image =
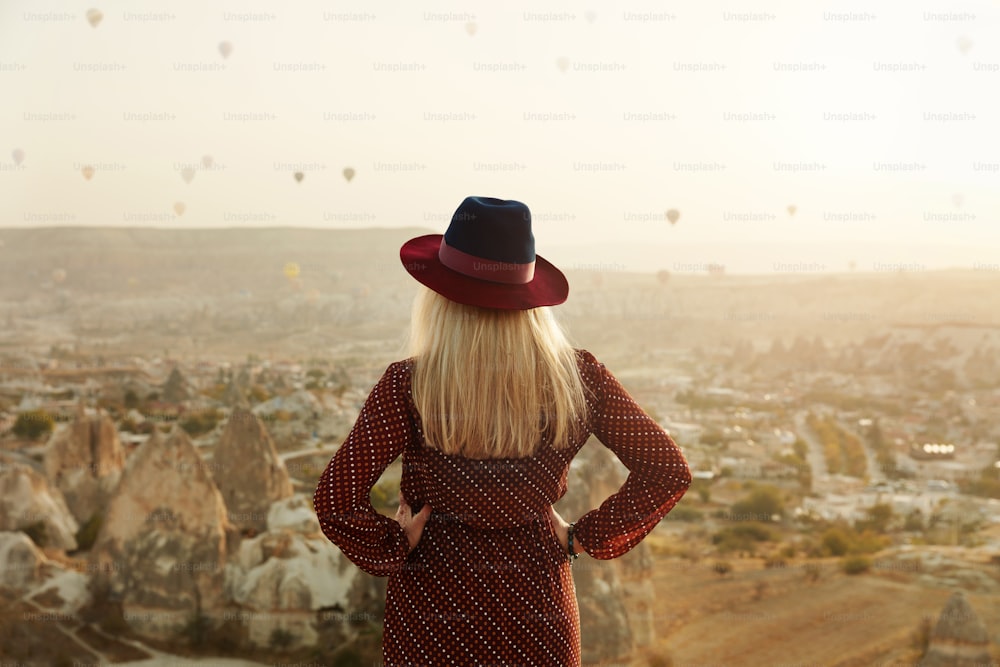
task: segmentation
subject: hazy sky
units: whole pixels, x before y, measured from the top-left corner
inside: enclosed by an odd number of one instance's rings
[[[1000,270],[1000,2],[664,2],[441,3],[363,2],[149,2],[1,0],[0,25],[0,227],[87,225],[182,227],[426,227],[441,233],[462,197],[472,194],[524,200],[533,211],[539,253],[563,262],[582,258],[635,269],[697,269],[700,262],[719,261],[734,271],[845,270],[853,259],[860,271],[892,266],[916,270],[953,266]],[[668,208],[681,212],[675,226],[665,219]],[[98,9],[102,17],[92,27],[87,10]]]

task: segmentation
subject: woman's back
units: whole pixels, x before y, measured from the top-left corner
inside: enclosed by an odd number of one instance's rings
[[[683,495],[692,480],[685,459],[669,435],[639,407],[613,375],[587,351],[571,348],[548,314],[536,309],[565,300],[568,288],[561,273],[534,253],[527,208],[518,202],[470,197],[456,213],[448,233],[412,239],[400,252],[408,271],[433,290],[415,303],[412,358],[391,364],[370,394],[352,430],[321,476],[313,501],[323,531],[353,563],[375,576],[388,576],[383,643],[385,665],[469,665],[492,664],[565,667],[580,664],[579,616],[568,554],[582,550],[600,560],[620,556],[638,544]],[[565,494],[570,463],[591,433],[614,452],[630,472],[621,489],[570,526],[551,507]],[[396,521],[374,511],[368,495],[386,467],[402,455],[401,509]],[[411,517],[409,506],[426,508]]]

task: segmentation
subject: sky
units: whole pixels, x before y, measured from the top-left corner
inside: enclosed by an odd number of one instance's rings
[[[467,194],[518,200],[530,206],[538,253],[564,265],[698,273],[714,262],[735,273],[967,269],[1000,272],[1000,40],[1000,1],[831,3],[784,0],[635,3],[565,2],[532,3],[272,2],[1,1],[0,15],[0,230],[38,226],[241,227],[420,227],[443,233],[455,208]]]

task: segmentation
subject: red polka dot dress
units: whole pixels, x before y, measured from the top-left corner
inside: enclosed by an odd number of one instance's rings
[[[388,576],[383,645],[385,667],[501,665],[535,667],[565,667],[581,664],[578,608],[570,564],[547,516],[549,507],[565,494],[569,464],[591,432],[631,471],[620,490],[576,521],[575,538],[591,557],[611,560],[636,546],[682,497],[692,480],[687,462],[670,436],[636,404],[616,378],[587,351],[576,351],[588,401],[587,431],[571,446],[560,451],[545,445],[528,458],[478,459],[447,455],[425,446],[419,417],[409,393],[412,359],[391,364],[371,392],[352,431],[322,473],[313,502],[324,534],[358,567],[375,576]],[[431,516],[413,552],[398,522],[375,511],[368,496],[384,469],[402,455],[401,491],[416,513],[426,503],[432,506]]]

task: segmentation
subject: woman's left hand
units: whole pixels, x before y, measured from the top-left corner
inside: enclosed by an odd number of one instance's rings
[[[395,518],[405,533],[409,544],[410,552],[414,549],[421,538],[423,530],[430,516],[432,509],[430,505],[424,505],[420,512],[415,515],[412,513],[412,509],[400,491],[399,498],[399,506]]]

